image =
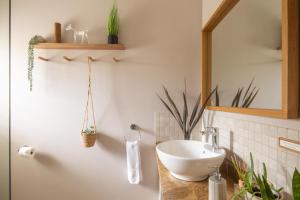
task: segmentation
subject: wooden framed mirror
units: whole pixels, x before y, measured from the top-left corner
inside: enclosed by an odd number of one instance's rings
[[[218,85],[218,98],[213,96],[208,108],[210,110],[238,113],[279,118],[298,118],[299,106],[299,5],[297,0],[223,0],[219,6],[202,29],[202,103],[214,88]],[[249,85],[252,80],[251,88],[248,91]],[[237,97],[241,102],[236,102]],[[249,102],[255,96],[253,100],[249,105]],[[245,102],[249,96],[248,102]]]

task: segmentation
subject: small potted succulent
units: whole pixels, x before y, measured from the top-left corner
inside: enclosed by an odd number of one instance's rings
[[[245,199],[250,200],[282,200],[283,196],[282,192],[283,188],[279,188],[279,189],[275,188],[273,184],[268,180],[267,172],[266,167],[264,162],[263,165],[263,174],[256,174],[254,170],[254,166],[252,154],[250,152],[250,167],[247,169],[244,180],[244,186],[234,195],[233,199],[239,199],[244,197]]]
[[[232,163],[235,169],[239,179],[238,182],[239,189],[240,189],[244,187],[244,182],[247,174],[246,167],[240,162],[238,160],[236,156],[237,155],[235,155],[231,157]]]
[[[83,142],[84,146],[87,147],[93,147],[95,143],[96,139],[96,130],[94,126],[90,126],[90,127],[83,130],[82,129],[81,135]]]
[[[115,3],[114,3],[109,15],[107,25],[108,43],[109,44],[118,44],[118,40],[119,26],[119,22],[118,9]]]

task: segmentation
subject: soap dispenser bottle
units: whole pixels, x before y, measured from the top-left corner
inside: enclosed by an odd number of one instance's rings
[[[227,200],[227,187],[226,180],[222,177],[221,176],[220,171],[219,173],[219,168],[217,168],[217,172],[214,173],[214,175],[210,176],[209,181],[209,200]]]

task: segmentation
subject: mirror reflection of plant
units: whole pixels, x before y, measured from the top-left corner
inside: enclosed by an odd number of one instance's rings
[[[242,94],[244,89],[245,88],[239,88],[232,102],[232,107],[236,107],[249,108],[252,103],[256,97],[260,89],[255,87],[252,88],[252,87],[254,80],[253,78],[247,89],[243,96]],[[240,103],[241,101],[241,105]]]
[[[214,93],[216,90],[216,88],[212,91],[203,103],[203,104],[199,109],[199,106],[201,98],[201,93],[197,98],[193,110],[190,116],[189,117],[189,112],[187,103],[186,92],[182,93],[184,105],[183,106],[183,111],[182,116],[180,113],[178,108],[171,97],[167,89],[163,86],[163,89],[166,97],[169,103],[168,103],[164,100],[158,95],[158,97],[160,100],[177,122],[181,129],[184,135],[184,140],[189,140],[191,136],[191,134],[193,130],[201,118],[206,107],[211,97]]]
[[[216,100],[215,105],[215,106],[219,107],[220,105],[220,101],[218,89],[218,86],[216,86],[215,97],[215,102]]]
[[[28,77],[27,77],[29,81],[30,85],[30,91],[32,91],[33,83],[33,77],[32,73],[34,66],[34,45],[38,44],[39,43],[45,42],[45,40],[42,36],[36,35],[35,36],[31,38],[28,44]]]

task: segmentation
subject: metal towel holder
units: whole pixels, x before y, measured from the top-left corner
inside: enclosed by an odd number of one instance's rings
[[[141,128],[135,124],[131,124],[130,127],[130,129],[134,131],[138,131],[138,136],[139,134],[138,139],[139,142],[142,138],[141,137],[141,133],[140,132]],[[127,136],[124,136],[124,140],[125,142],[128,141],[126,137]]]

